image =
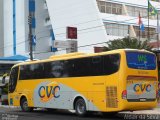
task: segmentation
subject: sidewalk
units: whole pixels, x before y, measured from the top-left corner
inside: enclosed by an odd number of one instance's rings
[[[152,115],[150,114],[155,115],[160,115],[160,104],[157,106],[158,107],[151,110],[142,110],[130,112],[131,111],[122,112],[118,112],[121,114],[130,114],[143,115],[148,114]],[[19,108],[21,107],[17,107],[5,105],[1,105],[1,104],[0,102],[0,107],[5,108]]]
[[[119,112],[122,114],[138,114],[136,115],[141,114],[153,114],[160,115],[160,108],[156,108],[152,110],[142,110],[130,112],[126,111],[128,112]]]
[[[156,115],[160,116],[160,102],[157,107],[158,108],[156,108],[149,110],[142,110],[130,112],[131,111],[122,112],[118,112],[121,114],[127,114],[134,115],[132,114],[139,115]]]

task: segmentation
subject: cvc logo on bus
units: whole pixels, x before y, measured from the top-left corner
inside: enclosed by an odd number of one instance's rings
[[[145,92],[150,92],[151,90],[151,85],[149,84],[135,84],[133,88],[133,89],[136,93],[137,94],[139,95],[144,93]]]
[[[57,93],[60,91],[60,86],[58,86],[58,84],[54,82],[51,83],[45,86],[40,86],[38,90],[38,94],[40,98],[41,102],[47,102],[53,98],[58,98],[61,96]]]

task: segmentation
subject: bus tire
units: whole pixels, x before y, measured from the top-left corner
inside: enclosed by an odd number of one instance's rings
[[[77,115],[81,117],[84,117],[85,116],[87,112],[86,108],[86,104],[84,100],[85,99],[80,98],[76,101],[75,106],[75,110]]]
[[[33,108],[28,106],[28,102],[26,98],[24,97],[23,97],[20,102],[20,105],[23,112],[30,112],[34,109]]]

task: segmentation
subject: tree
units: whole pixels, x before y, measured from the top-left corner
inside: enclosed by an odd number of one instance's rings
[[[121,39],[116,39],[108,42],[106,48],[105,46],[104,51],[112,50],[117,49],[131,48],[132,49],[145,49],[151,51],[152,48],[154,48],[150,45],[149,45],[147,40],[143,41],[140,41],[135,38],[126,37]]]

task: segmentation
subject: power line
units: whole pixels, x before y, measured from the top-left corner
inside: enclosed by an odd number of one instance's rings
[[[81,48],[88,47],[96,45],[105,44],[109,43],[111,41],[105,41],[107,42],[102,42],[98,43],[90,44],[77,47],[77,48]],[[43,51],[41,52],[36,52],[33,54],[37,54],[48,53],[52,51]],[[65,51],[67,49],[59,49],[61,50],[57,50],[56,52]],[[155,34],[151,34],[149,35],[153,35]],[[154,33],[157,34],[159,33]],[[147,35],[146,34],[146,36],[147,36]]]
[[[81,48],[90,46],[102,44],[110,42],[108,41],[109,42],[104,42],[92,44],[85,45],[77,47],[77,48]],[[47,53],[51,51],[44,51],[42,52],[37,52],[33,53],[36,54]],[[60,49],[62,50],[58,50],[55,52],[63,51],[67,49]]]
[[[97,28],[105,26],[106,25],[99,25],[101,26],[96,26],[92,27],[79,30],[77,31],[82,31],[89,30],[95,28]],[[36,39],[38,40],[35,41],[38,41],[43,38],[48,37],[50,37],[50,35],[48,36],[42,36]],[[30,42],[27,40],[23,41],[20,42],[16,44],[18,45],[26,42]],[[1,47],[0,49],[6,48],[13,45],[14,44],[11,44],[4,47]],[[58,35],[67,34],[65,33],[58,33],[60,34],[55,34]],[[82,32],[85,33],[91,32],[89,31],[87,32]],[[94,30],[97,31],[99,30]],[[154,34],[149,34],[152,35]],[[104,28],[103,30],[105,30]],[[157,34],[156,32],[155,34]]]
[[[85,28],[77,31],[84,31],[84,30],[94,29],[94,28],[102,27],[106,25],[94,26],[95,27]],[[86,22],[79,23],[77,25],[88,23],[93,21],[96,21],[100,19],[91,20]],[[21,44],[25,42],[28,42],[28,40],[22,41],[21,42],[17,43],[17,46],[18,44]],[[65,33],[58,33],[58,34],[54,34],[58,36],[58,35],[66,34],[66,32]],[[132,19],[125,20],[126,21],[134,20],[138,18],[132,18]],[[114,17],[115,15],[107,17],[106,18],[111,18]],[[38,34],[40,34],[41,32],[44,32],[44,31],[37,32],[36,36]],[[0,49],[6,48],[6,46],[0,48]],[[12,46],[13,44],[7,45],[7,46]],[[124,21],[120,21],[116,23],[119,23]],[[49,36],[42,36],[42,37],[49,37]],[[56,28],[56,29],[60,29],[60,28]],[[20,40],[20,39],[17,39],[17,40]],[[39,38],[37,39],[38,40]],[[21,37],[23,37],[21,36]],[[41,39],[41,37],[40,38]],[[62,27],[61,27],[62,28]],[[63,27],[64,28],[64,27]],[[84,33],[85,33],[85,32]]]
[[[75,24],[73,25],[79,25],[88,23],[100,20],[103,18],[99,18],[101,19],[96,19],[88,21]],[[46,32],[46,30],[44,30],[36,32],[36,36],[37,35],[41,33]],[[65,28],[67,26],[63,27],[65,26],[57,28],[54,28],[54,30]],[[115,17],[115,15],[111,15],[113,16],[106,17],[103,19],[111,18]],[[20,36],[22,37],[17,38],[17,40],[22,40],[19,38],[26,37],[28,36],[26,35],[24,36]],[[124,20],[127,21],[134,20],[138,18],[131,18],[133,19]],[[55,34],[57,35],[66,34],[64,33],[58,33],[60,34]],[[116,23],[120,23],[124,21],[118,21],[120,22],[116,22]],[[147,20],[146,19],[146,21],[147,21]],[[102,24],[102,26],[103,26],[103,25]],[[86,29],[87,29],[87,28],[86,27]]]

